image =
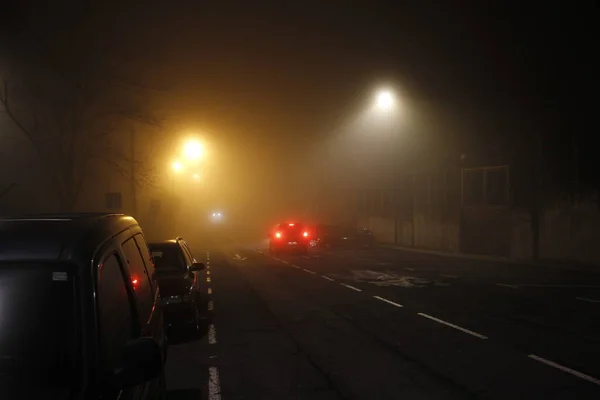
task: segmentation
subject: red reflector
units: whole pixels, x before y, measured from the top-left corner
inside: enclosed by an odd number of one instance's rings
[[[277,237],[275,238],[281,238],[281,236],[282,236],[280,232],[276,232],[275,236]]]
[[[308,232],[304,232],[303,235],[304,237],[308,237]]]

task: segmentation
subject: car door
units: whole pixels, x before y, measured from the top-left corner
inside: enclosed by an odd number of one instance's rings
[[[187,244],[184,240],[179,240],[178,242],[184,256],[187,267],[190,268],[195,261]],[[196,294],[197,301],[199,301],[198,297],[197,297],[200,290],[200,283],[199,272],[191,272],[191,270],[188,274],[188,278],[191,282],[191,286]]]
[[[121,261],[116,248],[112,248],[104,253],[100,258],[97,274],[96,301],[98,330],[99,362],[100,378],[106,377],[122,366],[122,351],[127,342],[141,335],[141,327],[139,323],[131,278]],[[115,399],[124,400],[143,399],[148,389],[148,385],[144,384],[129,388],[120,391],[102,384],[99,390],[101,399]]]

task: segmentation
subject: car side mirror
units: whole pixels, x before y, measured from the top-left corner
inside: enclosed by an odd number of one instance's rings
[[[190,272],[194,272],[201,271],[205,269],[205,267],[204,263],[196,262],[195,263],[194,262],[190,268],[189,267]]]
[[[117,370],[111,378],[111,386],[120,389],[124,389],[150,381],[160,376],[163,366],[162,352],[158,344],[153,338],[147,337],[140,337],[128,342],[123,349],[122,353],[123,367]]]

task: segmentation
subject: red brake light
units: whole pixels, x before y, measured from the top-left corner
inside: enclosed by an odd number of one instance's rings
[[[281,238],[282,235],[281,232],[276,232],[275,235],[276,238]]]
[[[308,232],[305,231],[303,234],[304,237],[308,237]]]
[[[287,224],[290,226],[294,226],[296,224],[292,223]]]
[[[134,288],[135,290],[139,282],[139,280],[135,277],[130,278],[132,279],[132,284]]]

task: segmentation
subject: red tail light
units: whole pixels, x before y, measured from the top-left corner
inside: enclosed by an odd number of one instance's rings
[[[282,236],[281,232],[276,232],[275,235],[276,238],[281,238]]]
[[[131,278],[131,279],[134,290],[135,289],[137,288],[139,282],[138,278],[134,277]]]
[[[303,232],[303,236],[306,237],[308,237],[308,232],[304,231],[306,232]]]

